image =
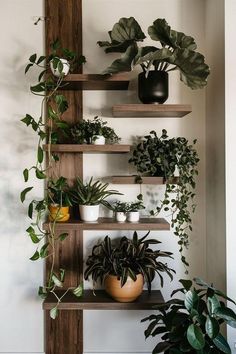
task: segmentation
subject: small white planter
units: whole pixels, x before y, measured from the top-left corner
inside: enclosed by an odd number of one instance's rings
[[[99,214],[99,205],[79,205],[80,216],[82,221],[89,222],[93,222],[98,220]]]
[[[124,212],[116,212],[115,215],[116,221],[119,222],[125,222],[127,217],[126,213]]]
[[[54,68],[53,65],[53,61],[50,62],[50,68],[54,76],[58,77],[65,76],[69,73],[70,68],[70,64],[69,63],[66,59],[60,58],[60,60],[63,65],[63,67],[62,72],[59,72],[58,68]]]
[[[135,211],[131,212],[128,212],[127,217],[128,222],[138,222],[140,218],[140,216],[139,211]]]
[[[105,137],[101,135],[98,135],[93,137],[92,141],[94,145],[105,145]]]

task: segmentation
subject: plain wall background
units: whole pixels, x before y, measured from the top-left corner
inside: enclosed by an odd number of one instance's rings
[[[190,247],[187,256],[191,264],[188,277],[198,276],[210,279],[214,267],[214,281],[223,286],[225,281],[224,254],[224,235],[221,239],[221,262],[210,263],[206,257],[212,254],[212,243],[214,246],[214,220],[209,210],[216,203],[222,203],[224,196],[224,188],[221,178],[206,192],[206,172],[209,179],[209,172],[206,168],[206,156],[210,162],[212,157],[223,150],[212,150],[205,143],[217,144],[216,136],[207,134],[212,118],[216,113],[214,91],[217,87],[214,80],[222,80],[221,75],[215,73],[223,68],[223,55],[222,50],[217,58],[211,53],[218,46],[213,43],[218,37],[222,49],[223,13],[215,10],[221,8],[223,1],[201,0],[91,0],[83,0],[83,51],[88,61],[84,68],[84,72],[99,73],[113,60],[113,55],[107,55],[96,44],[97,40],[107,40],[107,32],[120,17],[135,16],[146,34],[149,25],[158,17],[166,18],[173,28],[193,36],[196,40],[200,51],[207,55],[208,61],[213,65],[213,73],[209,80],[208,90],[192,91],[179,82],[178,73],[170,74],[170,97],[167,103],[192,103],[193,112],[184,118],[158,119],[112,119],[111,114],[111,105],[126,102],[138,102],[136,91],[136,80],[132,81],[130,90],[126,92],[84,92],[84,118],[92,118],[96,115],[103,116],[122,138],[122,143],[131,143],[137,135],[143,135],[154,129],[159,132],[165,127],[170,136],[183,135],[191,139],[198,138],[197,148],[200,156],[199,173],[197,188],[197,210],[193,219],[194,231],[191,236]],[[43,313],[40,302],[37,298],[37,288],[42,282],[43,262],[34,263],[28,260],[34,249],[24,231],[28,224],[26,208],[19,203],[19,193],[24,187],[22,170],[34,162],[37,140],[35,136],[19,122],[26,112],[35,115],[39,113],[39,101],[29,93],[29,86],[36,78],[32,73],[24,77],[24,67],[30,54],[35,52],[42,53],[44,40],[43,23],[34,26],[35,17],[43,15],[43,0],[9,0],[1,2],[1,38],[4,45],[1,55],[0,77],[1,83],[1,128],[0,189],[2,198],[1,229],[1,267],[0,318],[5,320],[0,324],[0,353],[43,353]],[[145,328],[139,321],[150,312],[144,311],[86,311],[84,315],[84,352],[89,353],[150,353],[157,339],[145,341],[143,332]],[[86,155],[84,159],[84,174],[86,179],[92,175],[99,178],[116,174],[130,174],[133,170],[128,164],[128,157],[121,155]],[[150,237],[156,237],[162,241],[161,249],[172,251],[175,259],[169,263],[177,272],[175,279],[171,284],[167,278],[163,291],[164,297],[168,298],[172,290],[178,286],[177,280],[185,276],[178,252],[177,241],[172,232],[152,232]],[[228,250],[229,292],[232,297],[236,288],[233,276],[233,262],[234,228],[232,224],[233,194],[230,187],[228,194],[231,209],[228,209]],[[233,105],[228,114],[228,159],[233,160],[231,147],[234,142],[234,134]],[[84,232],[84,244],[85,256],[89,252],[97,238],[105,236],[108,232]],[[123,200],[134,199],[139,192],[138,186],[113,186],[125,194]],[[217,131],[223,145],[223,136],[221,114],[223,101],[217,101],[219,106]],[[230,5],[234,6],[233,0],[229,0],[226,15],[233,25],[233,14]],[[39,197],[43,190],[42,184],[35,181],[35,196]],[[162,188],[144,187],[143,192],[151,191],[161,196]],[[224,219],[223,208],[219,208],[216,215],[220,226]],[[231,61],[232,49],[228,46],[228,62],[231,71],[236,69]],[[228,87],[229,93],[226,101],[229,106],[234,98],[229,94],[233,92],[231,80]],[[228,165],[228,180],[232,188],[234,170]],[[112,237],[123,234],[132,235],[132,232],[109,232]],[[209,197],[216,187],[218,192],[214,200]],[[221,153],[220,168],[224,168],[224,157]],[[207,239],[206,230],[211,231],[211,239]],[[234,73],[228,70],[228,82]],[[159,288],[159,282],[155,281],[153,288]],[[218,33],[213,29],[219,22]],[[228,34],[230,43],[233,29]],[[86,287],[91,287],[91,283],[87,282]],[[213,160],[211,167],[216,168]],[[230,338],[233,342],[233,333]]]

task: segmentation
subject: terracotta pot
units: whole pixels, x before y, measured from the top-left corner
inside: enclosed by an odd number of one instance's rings
[[[50,205],[49,208],[49,212],[50,212],[49,216],[49,220],[52,221],[56,220],[58,222],[65,222],[69,220],[70,216],[69,212],[69,208],[68,206],[64,207],[60,207],[57,205]]]
[[[119,302],[131,302],[135,300],[139,296],[140,296],[143,290],[144,279],[142,274],[138,274],[137,277],[137,281],[133,281],[129,276],[124,286],[122,288],[121,286],[121,282],[122,281],[118,280],[117,276],[109,275],[106,277],[104,283],[106,292],[115,300]]]

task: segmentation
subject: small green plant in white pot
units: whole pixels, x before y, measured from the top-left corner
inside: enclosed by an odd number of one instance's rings
[[[140,210],[145,209],[145,206],[143,204],[142,195],[140,196],[138,196],[138,200],[130,203],[129,204],[127,216],[127,221],[130,222],[138,222],[140,218]]]
[[[88,183],[83,183],[83,181],[78,177],[76,181],[75,187],[72,192],[72,200],[74,204],[79,206],[79,210],[81,219],[86,222],[93,222],[98,220],[99,214],[99,208],[101,204],[107,206],[105,199],[112,195],[120,195],[122,194],[115,190],[109,190],[106,188],[110,185],[107,183],[103,184],[102,182],[98,181],[94,182],[92,177]]]
[[[107,207],[114,212],[114,215],[117,222],[125,222],[127,218],[127,213],[129,209],[129,203],[125,202],[123,202],[116,200],[112,205],[107,203]]]

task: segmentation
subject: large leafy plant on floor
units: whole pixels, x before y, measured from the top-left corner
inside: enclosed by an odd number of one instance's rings
[[[47,56],[39,56],[36,54],[32,54],[25,69],[25,74],[34,67],[40,68],[40,73],[38,77],[38,82],[30,88],[31,93],[42,98],[41,105],[38,116],[34,117],[28,113],[21,120],[26,126],[30,128],[37,134],[38,140],[36,156],[36,161],[34,165],[23,170],[24,182],[28,182],[31,173],[33,170],[37,179],[44,180],[46,185],[49,183],[49,189],[42,200],[30,200],[28,207],[28,215],[32,222],[26,231],[31,240],[36,246],[36,250],[30,259],[33,261],[44,258],[50,258],[51,268],[47,277],[46,286],[39,286],[39,295],[44,299],[50,291],[54,294],[59,304],[61,300],[57,295],[55,290],[63,286],[65,275],[65,269],[59,269],[55,270],[55,255],[56,243],[64,240],[67,236],[66,232],[56,236],[55,227],[55,221],[49,223],[48,230],[43,230],[42,224],[48,213],[48,208],[53,187],[53,192],[61,202],[58,206],[61,207],[65,194],[66,180],[62,177],[56,176],[54,181],[48,179],[52,172],[52,168],[59,157],[51,152],[51,146],[53,135],[55,129],[68,130],[68,124],[63,119],[63,115],[66,111],[68,107],[68,103],[66,97],[57,91],[63,86],[63,64],[61,60],[61,56],[70,63],[71,67],[81,65],[86,59],[82,56],[78,56],[73,52],[67,49],[61,48],[59,41],[57,39],[51,46],[51,53]],[[27,195],[33,188],[33,186],[27,186],[21,193],[20,197],[22,204],[25,200]],[[55,78],[50,69],[50,64],[59,71],[59,76]],[[47,160],[45,157],[43,145],[46,141],[48,145],[47,154]],[[58,304],[51,312],[51,317],[56,318]],[[81,294],[81,287],[75,290],[76,295]],[[70,290],[68,288],[65,293]]]
[[[184,137],[168,138],[167,131],[163,129],[160,138],[155,131],[151,131],[149,135],[145,136],[141,140],[135,147],[133,151],[133,156],[128,161],[136,166],[137,171],[143,175],[164,177],[165,185],[164,197],[160,202],[155,209],[151,211],[151,215],[156,215],[163,211],[171,216],[171,225],[174,229],[174,234],[179,238],[178,243],[180,248],[181,260],[187,266],[189,266],[183,253],[183,249],[188,247],[189,243],[188,233],[192,230],[192,212],[194,212],[196,206],[194,202],[195,192],[195,178],[198,173],[197,166],[199,160],[197,152],[194,146],[197,140],[193,140],[193,144],[189,144],[188,140]],[[137,180],[142,184],[142,177],[138,177]],[[177,169],[178,175],[177,180],[174,176]]]
[[[103,74],[112,74],[125,71],[131,71],[135,65],[141,65],[142,70],[148,75],[150,69],[166,71],[180,70],[180,78],[186,85],[192,89],[196,89],[204,87],[207,83],[207,78],[209,74],[209,68],[203,55],[196,51],[197,47],[194,38],[183,33],[173,30],[168,24],[165,19],[156,19],[148,29],[148,33],[152,40],[158,42],[159,46],[138,46],[138,42],[142,42],[146,37],[137,21],[132,17],[128,18],[121,18],[113,27],[109,32],[110,42],[106,41],[98,41],[99,47],[104,47],[106,53],[123,53],[122,57],[115,60],[108,68],[104,70]]]
[[[180,354],[184,353],[197,354],[216,354],[223,353],[230,354],[231,350],[227,341],[221,332],[224,323],[232,327],[236,328],[236,315],[234,311],[225,305],[224,300],[226,299],[234,304],[236,303],[220,291],[198,278],[194,279],[195,284],[189,280],[180,280],[183,287],[174,291],[172,296],[178,292],[184,293],[184,299],[179,299],[175,298],[168,301],[165,304],[156,306],[158,314],[154,314],[142,320],[142,322],[151,321],[145,332],[146,338],[152,336],[161,335],[161,339],[153,350],[153,354],[161,353],[170,354]]]

